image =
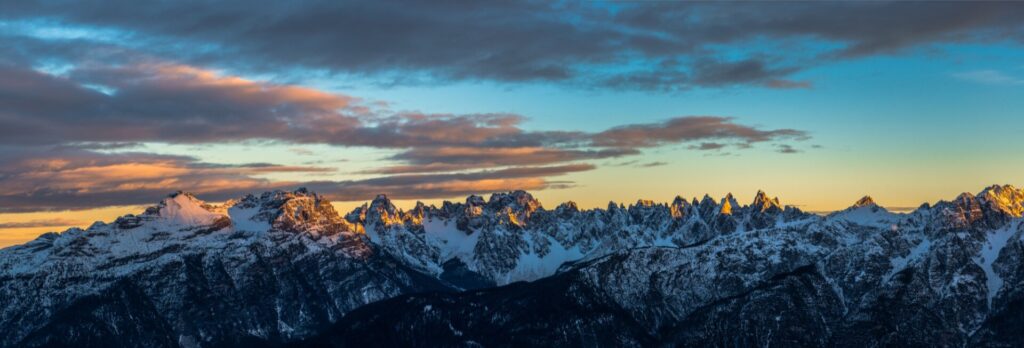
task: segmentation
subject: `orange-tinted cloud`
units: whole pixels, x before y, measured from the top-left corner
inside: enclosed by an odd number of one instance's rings
[[[190,157],[131,153],[109,154],[63,149],[51,150],[15,149],[5,148],[0,153],[0,212],[71,209],[78,209],[114,205],[150,204],[154,198],[176,190],[183,189],[220,198],[225,198],[251,191],[284,186],[294,186],[294,183],[274,182],[256,175],[274,172],[324,172],[332,169],[313,167],[279,166],[266,164],[222,165],[202,163]]]

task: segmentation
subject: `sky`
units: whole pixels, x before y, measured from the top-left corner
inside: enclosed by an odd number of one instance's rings
[[[588,209],[623,202],[734,194],[744,202],[760,189],[799,209],[821,212],[845,208],[865,194],[892,210],[904,210],[996,184],[1024,185],[1024,136],[1024,4],[1009,2],[781,2],[513,1],[479,2],[449,1],[204,2],[182,1],[151,3],[118,0],[95,3],[53,1],[0,3],[0,247],[25,242],[44,232],[79,227],[140,211],[179,189],[214,203],[268,190],[309,187],[347,211],[384,192],[401,207],[517,189],[528,190],[549,207],[571,200]]]

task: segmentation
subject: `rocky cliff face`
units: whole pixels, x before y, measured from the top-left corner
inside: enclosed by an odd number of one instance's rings
[[[208,346],[294,342],[309,343],[419,345],[626,345],[816,346],[857,345],[1019,346],[1024,343],[1018,325],[1024,305],[1024,191],[1008,186],[992,186],[975,195],[967,194],[904,214],[892,214],[865,197],[848,209],[825,216],[804,213],[759,191],[750,205],[741,205],[733,198],[676,199],[666,205],[643,200],[628,206],[610,203],[607,209],[581,210],[571,201],[549,211],[524,191],[470,197],[464,202],[399,210],[384,195],[342,217],[322,197],[308,191],[270,192],[212,207],[184,193],[174,194],[139,216],[125,216],[112,223],[43,236],[32,242],[0,251],[0,345]]]

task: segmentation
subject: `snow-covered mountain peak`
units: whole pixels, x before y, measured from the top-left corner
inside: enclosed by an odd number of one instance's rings
[[[876,204],[870,196],[864,196],[847,209],[830,214],[829,218],[833,220],[845,222],[863,226],[870,226],[882,228],[895,226],[902,220],[903,216],[889,212],[888,210]]]
[[[997,210],[1015,217],[1021,217],[1024,213],[1024,189],[1018,189],[1011,185],[993,185],[980,192],[977,197],[984,202],[988,204],[991,209]]]
[[[171,223],[186,226],[202,226],[212,224],[226,215],[222,212],[214,212],[217,210],[222,210],[207,204],[190,193],[179,191],[170,195],[163,200],[156,206],[148,209],[146,214],[158,216],[161,219]]]
[[[880,215],[887,221],[890,215],[896,215],[891,213],[886,209],[878,205],[871,196],[866,195],[856,201],[849,207],[841,211],[836,212],[830,215],[836,217],[850,218],[855,216],[872,218],[876,215]],[[859,218],[858,218],[852,220],[862,220],[864,219]]]

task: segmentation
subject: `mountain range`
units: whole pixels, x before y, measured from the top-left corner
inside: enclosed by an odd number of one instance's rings
[[[847,209],[826,215],[809,214],[760,192],[745,206],[731,195],[658,203],[642,199],[631,205],[610,203],[606,209],[580,209],[572,201],[548,209],[524,190],[467,197],[465,201],[400,210],[384,194],[343,216],[325,198],[307,190],[265,192],[212,206],[185,192],[176,192],[143,212],[85,228],[45,234],[27,243],[0,250],[0,346],[152,346],[156,347],[273,346],[955,346],[1020,347],[1024,342],[1024,190],[1003,184],[901,214],[891,213],[866,196]]]

